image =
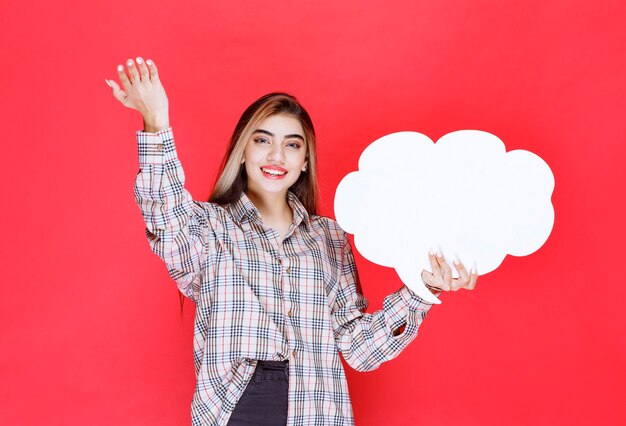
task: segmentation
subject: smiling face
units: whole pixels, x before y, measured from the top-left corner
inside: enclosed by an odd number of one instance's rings
[[[298,179],[301,172],[307,168],[305,134],[299,120],[292,115],[282,114],[278,114],[267,117],[259,123],[246,145],[243,158],[247,175],[247,190],[260,196],[272,194],[282,194],[286,196],[287,191]]]

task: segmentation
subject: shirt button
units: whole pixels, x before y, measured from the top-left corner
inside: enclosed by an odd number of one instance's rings
[[[293,315],[293,314],[292,310],[289,310],[288,313],[288,317],[292,317]]]
[[[293,357],[296,357],[297,355],[297,350],[294,349],[292,353]]]
[[[163,144],[157,144],[155,147],[157,151],[162,151],[163,146],[161,145]]]
[[[291,267],[287,267],[285,271],[288,275],[291,271]]]

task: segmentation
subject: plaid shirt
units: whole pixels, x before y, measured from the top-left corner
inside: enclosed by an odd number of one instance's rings
[[[163,260],[181,292],[196,303],[194,334],[194,362],[197,380],[191,407],[193,425],[225,425],[254,372],[257,360],[289,360],[288,425],[353,425],[354,421],[347,383],[339,352],[350,366],[359,371],[374,370],[383,362],[393,359],[417,336],[418,328],[431,305],[419,298],[405,286],[385,298],[383,310],[366,314],[367,301],[361,293],[356,267],[347,234],[330,218],[308,214],[294,193],[288,192],[288,203],[293,212],[293,221],[283,241],[275,230],[264,226],[258,211],[245,194],[231,205],[220,206],[213,203],[194,201],[184,187],[184,173],[176,153],[172,128],[156,133],[137,132],[140,167],[135,184],[134,193],[147,227],[146,234],[152,250]],[[393,332],[404,324],[406,329],[395,337]]]

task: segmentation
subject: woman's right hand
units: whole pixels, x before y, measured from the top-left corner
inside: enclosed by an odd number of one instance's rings
[[[127,107],[139,111],[144,121],[144,130],[148,132],[155,132],[167,129],[169,125],[169,113],[167,96],[159,78],[156,66],[152,60],[144,61],[142,57],[137,57],[135,61],[128,59],[126,67],[119,65],[117,69],[122,88],[114,80],[106,80],[111,87],[115,98]]]

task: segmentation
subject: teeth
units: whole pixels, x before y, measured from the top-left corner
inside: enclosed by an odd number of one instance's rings
[[[283,175],[287,173],[285,172],[281,172],[276,170],[268,169],[262,169],[262,171],[268,174],[274,175],[278,176],[279,175]]]

